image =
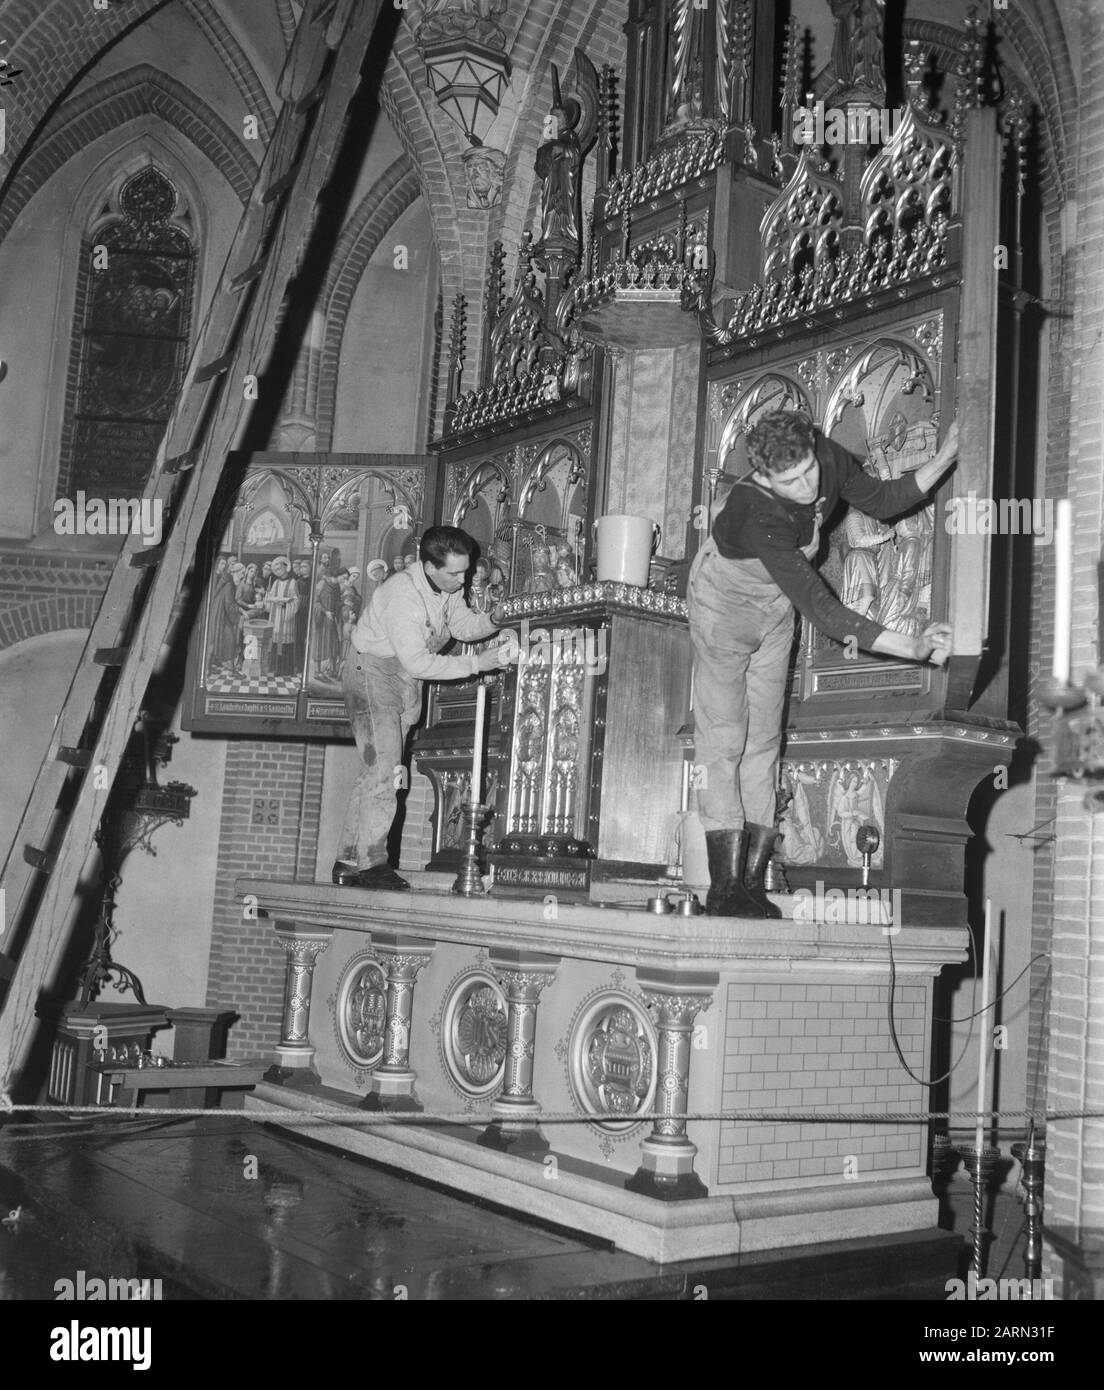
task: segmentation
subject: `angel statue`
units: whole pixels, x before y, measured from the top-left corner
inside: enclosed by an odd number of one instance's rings
[[[581,241],[581,169],[583,158],[594,142],[597,125],[598,101],[598,74],[581,49],[576,49],[574,62],[575,88],[581,99],[562,96],[558,69],[552,64],[552,108],[545,126],[551,136],[538,148],[535,165],[536,171],[543,182],[541,243],[543,249],[573,249],[577,254]]]

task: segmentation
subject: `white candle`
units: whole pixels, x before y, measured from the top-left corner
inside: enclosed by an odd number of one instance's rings
[[[471,801],[473,805],[481,803],[482,771],[483,749],[487,688],[481,681],[477,689],[473,762],[471,780]]]
[[[1052,675],[1056,683],[1063,685],[1069,684],[1071,659],[1072,587],[1072,541],[1071,504],[1068,499],[1057,500],[1054,537],[1055,555],[1055,613]]]
[[[986,1123],[982,1113],[988,1110],[987,1095],[987,1074],[988,1054],[993,1035],[992,1022],[988,1013],[990,1002],[991,920],[991,904],[988,897],[985,902],[981,1009],[980,1013],[981,1025],[979,1043],[977,1108],[978,1116],[976,1127],[975,1147],[979,1160],[984,1151]]]

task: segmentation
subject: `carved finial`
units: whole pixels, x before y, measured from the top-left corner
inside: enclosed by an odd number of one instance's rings
[[[964,30],[954,71],[956,82],[950,128],[950,132],[957,145],[961,145],[965,135],[965,112],[980,107],[984,64],[984,49],[981,31],[981,19],[976,7],[964,20]]]
[[[466,346],[466,297],[461,291],[454,296],[452,305],[450,337],[449,400],[454,401],[459,394]]]
[[[522,233],[519,245],[515,285],[520,284],[530,272],[533,253],[533,235],[529,229],[525,229]]]
[[[1026,94],[1017,84],[1012,84],[1006,92],[1003,113],[1003,118],[1007,137],[1005,147],[1006,158],[1015,158],[1016,163],[1017,192],[1021,195],[1025,192],[1026,181],[1027,143],[1029,125]]]
[[[613,67],[608,64],[603,64],[600,79],[598,113],[598,177],[599,187],[604,187],[615,174],[619,141],[617,89],[617,76]]]
[[[485,287],[485,316],[489,324],[495,322],[503,311],[505,299],[505,253],[503,243],[497,239],[493,244],[490,255]]]
[[[927,100],[923,85],[923,76],[927,61],[927,55],[922,49],[919,39],[908,39],[904,59],[908,103],[917,113],[925,114],[927,107]]]
[[[797,104],[799,80],[799,57],[798,24],[796,19],[792,17],[787,22],[784,41],[780,105],[783,109],[792,108]]]

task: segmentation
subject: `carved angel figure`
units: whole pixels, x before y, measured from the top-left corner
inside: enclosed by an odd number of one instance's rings
[[[576,49],[574,67],[576,90],[582,99],[562,96],[558,69],[552,65],[553,92],[550,120],[556,132],[538,148],[535,168],[544,185],[542,193],[542,243],[546,246],[579,248],[581,237],[580,175],[583,158],[593,143],[597,125],[598,91],[597,72],[581,50]]]

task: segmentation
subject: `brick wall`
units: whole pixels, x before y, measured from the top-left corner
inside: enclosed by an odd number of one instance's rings
[[[315,743],[239,739],[228,742],[223,805],[221,815],[207,1005],[235,1009],[241,1017],[231,1030],[229,1055],[236,1059],[264,1057],[278,1040],[286,959],[268,919],[247,917],[234,887],[237,877],[248,874],[295,881],[313,881],[321,810],[324,746]]]
[[[862,1105],[880,1111],[921,1111],[927,1107],[918,1087],[902,1068],[893,1047],[887,1020],[889,986],[844,983],[798,984],[756,982],[728,985],[723,1108],[813,1111],[827,1115]],[[721,1125],[719,1184],[827,1176],[839,1179],[850,1156],[856,1180],[924,1166],[925,1127],[905,1124],[734,1124]],[[901,1049],[912,1071],[926,1075],[926,986],[899,986],[894,993],[894,1024]]]
[[[1077,94],[1080,120],[1076,178],[1077,242],[1071,288],[1073,378],[1070,407],[1068,494],[1074,499],[1073,679],[1099,663],[1097,576],[1104,506],[1104,365],[1099,348],[1104,332],[1104,151],[1097,135],[1104,116],[1104,16],[1094,3],[1080,5],[1081,91]],[[1104,1105],[1104,817],[1085,810],[1082,787],[1065,783],[1056,788],[1051,998],[1047,1103],[1054,1110],[1100,1112]],[[1104,1223],[1104,1120],[1058,1119],[1048,1123],[1047,1225],[1099,1227]]]

